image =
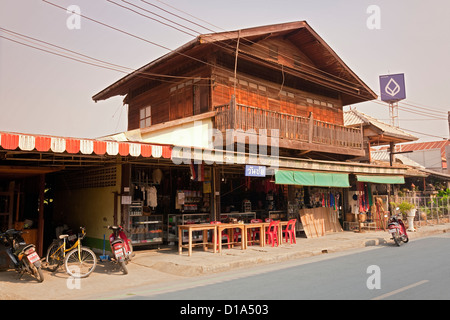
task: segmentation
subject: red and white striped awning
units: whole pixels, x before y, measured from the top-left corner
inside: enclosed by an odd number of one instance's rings
[[[14,150],[18,149],[24,151],[32,151],[62,153],[66,152],[70,154],[76,154],[80,153],[86,155],[96,154],[97,155],[123,156],[164,158],[171,159],[172,148],[168,145],[161,145],[135,142],[106,141],[102,140],[84,139],[27,134],[0,132],[0,147],[6,150]]]

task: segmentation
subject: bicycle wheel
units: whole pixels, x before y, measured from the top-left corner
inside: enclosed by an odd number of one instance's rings
[[[64,259],[61,250],[58,250],[61,244],[57,241],[55,241],[48,247],[46,257],[47,265],[47,269],[50,271],[54,272],[58,267],[64,263]]]
[[[97,259],[95,253],[91,250],[85,247],[81,247],[79,256],[78,252],[78,248],[74,249],[67,254],[64,261],[65,268],[67,273],[72,276],[78,278],[83,278],[89,276],[93,272],[95,268],[97,263]]]

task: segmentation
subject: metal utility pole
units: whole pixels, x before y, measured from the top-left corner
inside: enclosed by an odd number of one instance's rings
[[[399,122],[398,107],[398,102],[392,102],[394,103],[389,103],[389,109],[391,121],[391,125],[396,128],[400,127],[399,126]]]
[[[448,119],[449,133],[449,141],[450,139],[450,111],[448,111]]]

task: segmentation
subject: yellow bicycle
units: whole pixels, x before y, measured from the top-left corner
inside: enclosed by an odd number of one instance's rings
[[[60,235],[58,240],[54,240],[47,250],[46,260],[47,262],[47,268],[51,271],[56,271],[63,263],[67,273],[71,276],[79,278],[83,278],[89,276],[94,270],[97,264],[97,258],[94,252],[88,248],[81,245],[81,241],[86,235],[85,228],[81,226],[81,234],[77,234],[77,240],[70,248],[66,249],[66,245],[69,237],[67,234]]]

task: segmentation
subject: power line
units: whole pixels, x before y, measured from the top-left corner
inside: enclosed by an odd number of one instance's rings
[[[402,130],[426,136],[442,139],[448,139],[444,137],[421,132],[403,128],[400,129]],[[388,106],[388,104],[382,101],[378,100],[373,100],[372,102],[385,106]],[[442,121],[444,119],[440,118],[435,118],[430,120],[438,120]],[[410,111],[406,111],[406,112],[415,113],[415,112]],[[420,119],[423,120],[425,119]],[[419,118],[418,120],[420,120]],[[447,120],[446,118],[445,120]],[[427,120],[428,122],[428,119]]]
[[[425,136],[433,137],[445,140],[447,140],[447,138],[440,136],[433,135],[421,132],[415,131],[409,129],[405,129],[403,128],[401,129],[407,131],[418,134]]]
[[[173,50],[165,46],[149,40],[118,28],[108,24],[95,19],[89,17],[85,15],[77,13],[72,13],[78,15],[88,20],[121,33],[132,37],[140,40],[168,51],[171,53],[175,53],[194,60],[198,62],[207,64],[211,66],[214,66],[202,60],[201,60],[183,53],[178,51]],[[66,11],[66,8],[63,7],[46,0],[41,0],[44,2],[62,10]]]
[[[128,74],[132,71],[138,73],[138,75],[146,79],[172,83],[177,83],[180,81],[170,81],[159,79],[162,77],[180,79],[204,79],[206,78],[174,76],[163,74],[159,74],[144,72],[112,63],[83,54],[57,45],[35,38],[23,34],[1,27],[0,28],[1,31],[9,35],[20,39],[29,43],[27,43],[26,43],[3,36],[0,36],[1,38],[35,49],[75,61],[93,66]],[[42,47],[36,47],[35,45],[40,46]],[[52,49],[56,48],[60,50]]]
[[[424,116],[435,119],[436,120],[447,120],[447,118],[440,117],[435,115],[424,112],[422,112],[408,108],[408,107],[399,106],[399,109],[406,112],[422,116]],[[372,102],[385,106],[389,106],[386,102],[379,100],[374,100],[370,102]]]
[[[332,74],[330,74],[322,70],[315,67],[302,62],[302,65],[314,70],[318,71],[323,74],[335,78],[339,80],[339,82],[328,77],[326,78],[319,74],[311,72],[302,68],[298,68],[294,67],[297,71],[316,77],[329,82],[333,82],[342,86],[345,86],[352,90],[356,92],[360,90],[354,87],[356,84],[347,80]],[[225,43],[222,43],[227,47],[225,47],[215,42],[210,42],[214,45],[221,48],[229,51],[234,54],[236,48]],[[253,51],[262,53],[262,56],[265,52],[256,49],[253,47],[258,46],[268,50],[269,48],[265,46],[258,43],[253,42],[247,38],[246,41],[253,44],[252,49]],[[129,8],[118,4],[111,1],[112,0],[106,0],[109,2],[117,5],[123,8],[131,11],[140,15],[151,19],[155,21],[160,22],[159,21],[135,11],[135,10]],[[160,15],[156,15],[159,17],[183,27],[189,29],[198,33],[198,35],[201,35],[200,32],[196,31],[185,26],[177,23],[169,19],[165,18]],[[156,14],[152,12],[141,7],[124,0],[121,1],[152,14]],[[239,49],[239,53],[254,56],[261,60],[261,57]],[[276,66],[273,65],[270,67],[274,67],[280,71],[284,76],[284,65],[283,68],[278,65]],[[145,3],[156,7],[166,12],[171,13],[170,12],[148,2],[143,0],[140,0]],[[280,53],[279,55],[288,59],[293,59],[293,57],[287,56]],[[228,40],[232,41],[237,43],[236,39],[228,36]],[[171,26],[166,23],[161,23],[167,26],[174,28],[180,31],[178,28]],[[199,26],[200,25],[187,19],[183,19]],[[203,28],[214,31],[210,29],[203,26]],[[243,44],[243,46],[250,47],[247,45]],[[344,83],[352,84],[350,86]],[[311,78],[308,80],[313,81]],[[176,15],[174,16],[181,17]],[[188,33],[186,34],[193,35]],[[185,33],[187,32],[181,31]],[[324,85],[323,83],[320,84]]]
[[[441,112],[447,112],[449,108],[445,109],[438,107],[432,107],[424,105],[420,103],[415,102],[408,100],[404,100],[406,101],[401,101],[405,103],[405,104],[414,105],[418,107],[430,110],[437,110]]]
[[[122,5],[111,0],[105,0],[115,5],[128,10],[142,16],[162,24],[172,28],[176,30],[191,36],[195,37],[195,35],[193,34],[176,27],[164,22],[141,13],[128,7]],[[128,4],[138,8],[146,12],[150,13],[173,23],[196,33],[198,33],[198,32],[192,29],[186,27],[173,21],[163,17],[150,11],[124,0],[121,1],[124,2]]]
[[[209,63],[183,53],[176,51],[170,49],[164,46],[135,35],[107,24],[80,14],[78,14],[82,17],[86,19],[120,32],[138,39],[149,43],[167,50],[173,53],[176,53],[189,58],[193,59],[197,61],[214,67],[219,68],[217,65],[212,65]],[[155,19],[149,17],[138,12],[137,11],[121,5],[109,0],[106,1],[118,5],[123,8],[131,11],[158,22],[160,22],[167,26],[174,27]],[[347,94],[352,95],[361,99],[365,99],[368,101],[373,100],[371,99],[362,97],[358,94],[355,94],[351,92],[347,92]],[[49,1],[43,0],[44,2],[52,5],[63,10],[67,10],[66,9],[53,3]],[[323,86],[331,89],[331,87],[325,83],[321,82],[320,84]],[[134,6],[146,11],[147,12],[151,12],[135,5]],[[321,78],[319,75],[309,73],[312,75]],[[330,79],[326,78],[322,78],[323,80],[330,81]],[[142,0],[142,2],[149,4],[148,2]],[[309,79],[310,81],[317,82],[310,78]],[[338,83],[342,86],[342,81]],[[122,0],[124,2],[129,3],[129,2]],[[223,69],[228,71],[228,69],[220,68]],[[280,71],[283,72],[283,67]],[[338,77],[341,80],[346,80]],[[429,116],[428,113],[424,115]],[[178,27],[177,30],[181,31]],[[172,22],[171,20],[165,19],[167,20]],[[235,41],[234,37],[232,40]],[[316,70],[323,71],[318,69]],[[177,24],[181,26],[183,25]],[[249,42],[251,41],[247,39]],[[335,77],[337,76],[331,75]]]
[[[160,10],[178,18],[182,20],[195,25],[211,32],[215,32],[215,31],[211,29],[185,18],[179,15],[175,14],[156,5],[151,3],[144,0],[140,0],[143,2],[154,7],[155,7]]]

